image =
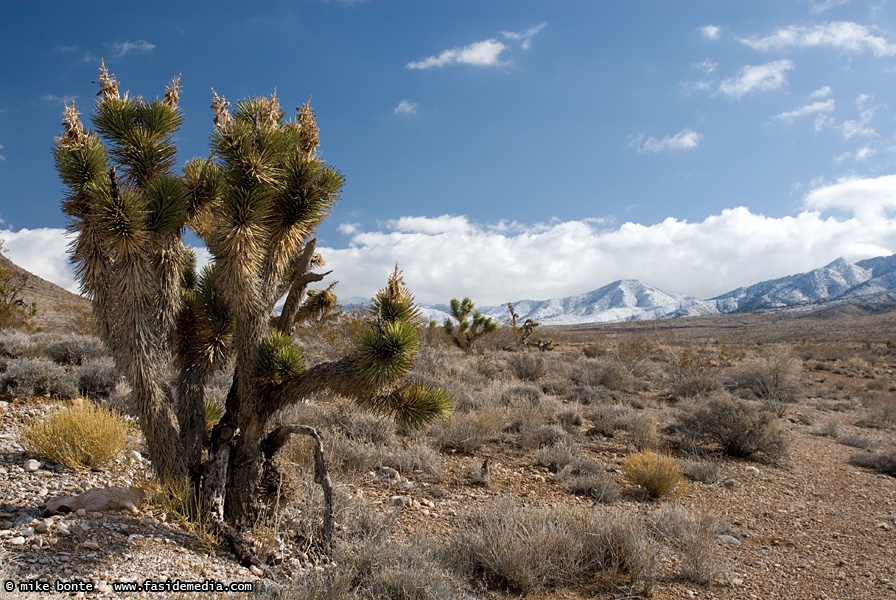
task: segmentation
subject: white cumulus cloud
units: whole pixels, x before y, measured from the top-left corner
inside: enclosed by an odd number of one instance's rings
[[[404,99],[393,109],[394,114],[417,115],[418,103],[416,102]]]
[[[504,64],[500,59],[501,54],[510,47],[494,38],[472,43],[466,46],[444,50],[438,56],[431,56],[418,61],[412,61],[406,65],[411,69],[425,69],[445,66],[452,64],[465,64],[477,66],[500,66]]]
[[[791,111],[780,113],[772,118],[775,119],[788,122],[792,122],[799,117],[821,113],[829,113],[835,111],[835,102],[832,98],[822,101],[817,101],[810,104],[799,107]]]
[[[523,32],[513,32],[505,31],[501,34],[506,38],[516,41],[521,41],[521,47],[525,50],[529,50],[531,43],[531,38],[533,37],[547,26],[547,22],[543,22]]]
[[[758,91],[772,91],[781,87],[787,83],[787,72],[795,67],[792,61],[784,59],[761,65],[750,65],[742,67],[737,76],[723,80],[719,87],[718,92],[726,96],[739,99],[746,94]]]
[[[636,148],[639,153],[657,153],[668,150],[690,150],[698,147],[702,139],[702,135],[698,132],[685,128],[676,134],[658,139],[640,134],[633,139],[629,146]]]
[[[720,37],[721,29],[719,26],[713,25],[708,25],[700,28],[701,33],[706,39],[715,40]]]
[[[370,297],[384,285],[396,262],[419,302],[445,302],[454,297],[470,296],[480,306],[524,299],[548,299],[587,292],[619,279],[634,278],[667,290],[706,299],[752,283],[818,268],[841,256],[853,260],[892,254],[896,248],[896,174],[874,178],[852,178],[815,186],[805,197],[801,208],[793,216],[767,217],[742,206],[726,209],[695,222],[670,217],[656,224],[624,223],[617,226],[606,220],[553,221],[539,224],[508,222],[481,225],[460,214],[435,217],[409,216],[389,221],[370,231],[355,223],[342,231],[351,237],[347,248],[318,247],[339,283],[337,292],[341,298]],[[10,258],[29,270],[68,289],[77,290],[66,254],[67,239],[64,229],[0,231]],[[208,260],[207,252],[197,249],[200,260]]]
[[[896,46],[884,37],[874,34],[865,26],[853,22],[839,21],[808,27],[794,26],[778,29],[768,36],[745,38],[740,41],[753,49],[764,52],[784,50],[794,48],[828,47],[857,54],[868,51],[879,57],[896,55]]]

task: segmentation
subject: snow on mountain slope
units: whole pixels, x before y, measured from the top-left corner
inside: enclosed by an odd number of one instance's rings
[[[841,258],[821,268],[740,288],[708,300],[704,300],[664,291],[636,280],[620,280],[584,294],[540,301],[522,300],[512,303],[521,321],[530,318],[544,324],[573,324],[647,320],[793,307],[803,307],[896,292],[896,254],[850,263]],[[433,319],[440,324],[450,315],[449,305],[422,305],[421,311],[425,319]],[[482,313],[501,323],[510,319],[509,308],[505,305],[476,307]]]

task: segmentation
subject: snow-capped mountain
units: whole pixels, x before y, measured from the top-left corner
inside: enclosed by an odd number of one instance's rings
[[[737,289],[712,299],[719,311],[724,313],[799,306],[828,302],[837,299],[854,298],[896,289],[896,255],[863,260],[855,263],[850,263],[841,258],[823,267],[804,273],[758,283],[751,286]]]
[[[896,255],[850,263],[841,258],[819,269],[743,287],[711,299],[705,300],[664,291],[636,280],[621,280],[584,294],[540,301],[524,300],[512,302],[521,320],[531,318],[543,324],[566,324],[599,323],[658,319],[819,305],[836,301],[864,298],[896,291]],[[421,305],[423,317],[441,324],[451,311],[447,305]],[[505,322],[510,316],[507,304],[496,306],[476,306],[479,311],[499,322]]]

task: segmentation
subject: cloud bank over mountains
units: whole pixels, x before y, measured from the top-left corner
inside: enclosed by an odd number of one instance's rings
[[[528,224],[504,221],[494,224],[479,224],[465,216],[406,217],[386,222],[373,232],[348,223],[339,229],[350,238],[346,248],[318,247],[340,283],[336,291],[343,297],[372,297],[397,262],[419,302],[442,303],[453,297],[469,296],[481,304],[498,304],[510,298],[535,300],[579,294],[618,279],[637,279],[663,289],[704,299],[756,282],[814,269],[842,256],[850,261],[892,254],[896,247],[896,174],[877,178],[845,179],[813,189],[805,197],[800,211],[795,216],[767,217],[742,206],[724,210],[695,223],[670,217],[652,226],[629,222],[618,225],[608,218]],[[0,230],[9,258],[25,268],[72,291],[78,290],[66,253],[67,240],[65,229]],[[200,259],[209,255],[199,249]]]

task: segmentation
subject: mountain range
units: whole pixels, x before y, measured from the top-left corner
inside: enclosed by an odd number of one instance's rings
[[[841,258],[825,266],[808,272],[766,281],[739,288],[710,299],[700,299],[661,290],[638,280],[619,280],[587,293],[562,298],[537,301],[527,300],[514,301],[513,305],[521,320],[532,319],[542,324],[559,325],[647,320],[768,310],[804,310],[840,302],[865,302],[878,300],[877,304],[896,306],[896,254],[851,263]],[[425,318],[441,323],[450,313],[449,305],[420,305]],[[511,317],[507,303],[502,305],[476,307],[485,315],[502,323]]]

